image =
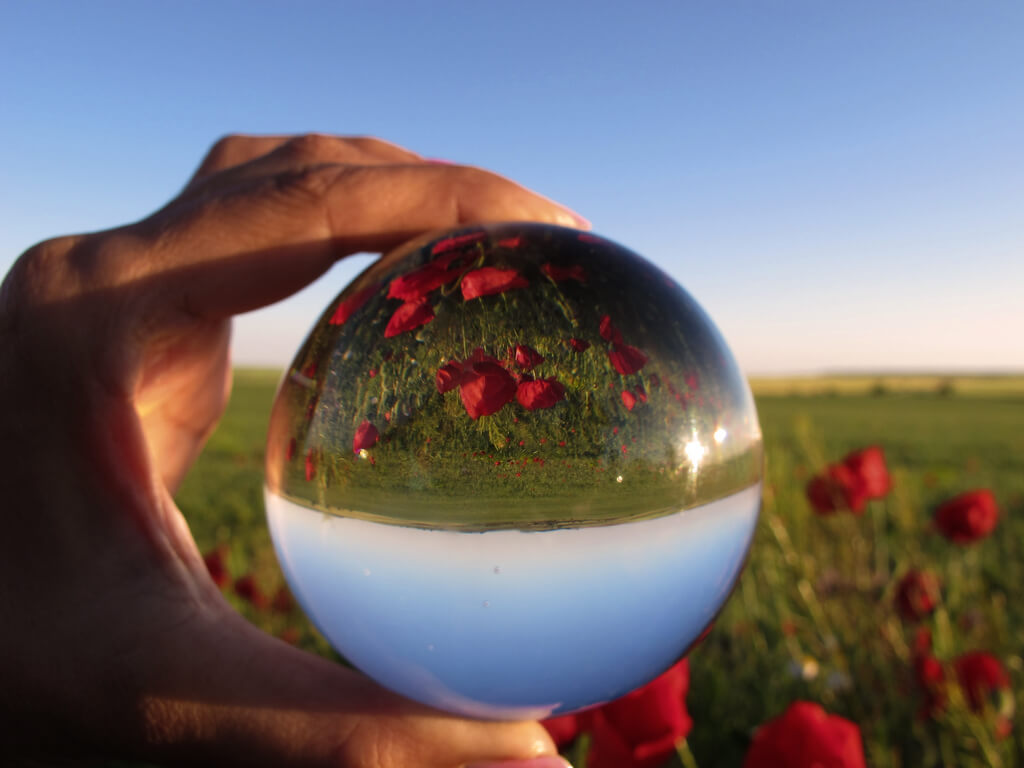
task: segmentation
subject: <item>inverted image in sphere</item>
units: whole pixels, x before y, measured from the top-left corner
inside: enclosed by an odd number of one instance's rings
[[[760,503],[763,446],[749,388],[720,334],[695,301],[667,275],[635,254],[605,239],[575,230],[535,224],[503,224],[430,234],[387,255],[350,283],[320,318],[283,378],[273,409],[267,447],[266,491],[270,528],[283,569],[303,607],[336,648],[356,666],[399,693],[464,715],[497,718],[547,717],[611,700],[650,680],[678,659],[719,610],[742,568]]]

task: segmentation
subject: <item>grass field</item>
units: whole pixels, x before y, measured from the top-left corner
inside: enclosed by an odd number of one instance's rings
[[[1019,595],[1024,579],[1024,377],[887,377],[759,380],[754,385],[766,446],[767,482],[763,513],[748,566],[733,596],[707,639],[691,655],[691,684],[688,705],[695,724],[688,741],[694,759],[701,766],[739,766],[754,728],[799,698],[814,701],[860,725],[869,766],[1024,766],[1024,662],[1024,610]],[[177,496],[203,552],[224,546],[233,577],[252,574],[263,593],[273,594],[282,583],[264,522],[262,500],[262,453],[277,372],[239,371],[228,413]],[[911,567],[933,570],[942,585],[942,602],[925,624],[932,631],[935,656],[946,662],[971,649],[988,650],[1006,666],[1017,703],[1010,736],[996,739],[987,720],[971,713],[953,690],[949,707],[935,717],[920,717],[921,697],[914,680],[911,651],[915,626],[901,620],[892,605],[896,581]],[[852,450],[873,444],[883,446],[895,485],[886,499],[870,503],[865,515],[814,516],[803,492],[813,473]],[[968,547],[955,546],[932,530],[931,515],[937,504],[959,492],[990,487],[999,502],[1002,517],[993,535]],[[269,632],[286,635],[311,651],[330,654],[326,644],[296,612],[263,610],[231,594],[242,612]]]

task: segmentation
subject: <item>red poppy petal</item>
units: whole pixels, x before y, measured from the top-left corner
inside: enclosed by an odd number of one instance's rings
[[[379,438],[379,434],[377,428],[370,422],[364,420],[356,430],[353,441],[353,452],[358,453],[362,450],[372,447],[376,444]]]
[[[604,315],[601,320],[599,328],[600,334],[604,340],[618,344],[622,344],[623,340],[622,335],[618,328],[613,324],[609,315]]]
[[[528,381],[522,381],[518,386],[516,392],[516,398],[520,405],[529,410],[545,409],[550,408],[559,402],[565,399],[565,387],[553,377],[547,379]]]
[[[648,359],[640,350],[628,345],[616,343],[608,354],[609,359],[615,369],[622,375],[629,375],[637,372],[647,363]]]
[[[575,352],[582,352],[588,349],[591,345],[588,341],[576,338],[571,338],[566,341]]]
[[[621,391],[621,398],[623,403],[627,409],[631,411],[635,406],[636,402],[636,398],[633,393],[627,390]]]
[[[449,362],[440,368],[437,373],[435,381],[438,392],[443,394],[459,386],[463,373],[463,369],[461,364],[457,362]]]
[[[484,296],[500,294],[513,289],[526,287],[530,284],[515,269],[500,269],[493,267],[484,267],[466,273],[460,286],[465,301]]]
[[[435,243],[432,249],[432,254],[436,255],[471,245],[486,238],[486,232],[482,231],[478,231],[462,235],[445,238]]]
[[[527,371],[544,362],[546,359],[533,349],[524,345],[516,345],[514,352],[514,358],[516,363],[522,370]]]
[[[407,302],[403,304],[394,312],[385,329],[385,337],[389,338],[423,325],[433,320],[435,316],[431,305],[425,299],[417,302]]]
[[[514,398],[516,393],[516,382],[508,372],[496,362],[473,363],[464,374],[460,386],[460,396],[467,412],[473,420],[495,413]]]
[[[328,322],[331,325],[342,325],[356,312],[361,308],[379,287],[375,284],[364,288],[340,302]]]
[[[546,263],[541,266],[541,272],[555,282],[561,282],[571,280],[575,280],[584,284],[587,280],[586,270],[580,265],[573,265],[566,267],[556,265],[552,263]]]

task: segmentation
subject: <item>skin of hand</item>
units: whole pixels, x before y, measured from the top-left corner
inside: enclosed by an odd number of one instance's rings
[[[0,550],[0,738],[6,759],[40,763],[123,757],[168,764],[449,768],[524,760],[537,767],[562,765],[545,730],[536,722],[496,723],[461,719],[403,699],[355,672],[296,649],[254,628],[232,609],[209,578],[186,521],[171,496],[223,412],[230,390],[230,316],[281,300],[321,276],[337,259],[354,252],[387,250],[425,231],[477,221],[530,220],[584,228],[587,223],[560,206],[500,177],[473,167],[436,163],[381,140],[310,135],[295,137],[227,137],[214,145],[183,192],[145,220],[111,230],[48,240],[23,253],[0,286],[0,445],[0,491],[5,529]]]

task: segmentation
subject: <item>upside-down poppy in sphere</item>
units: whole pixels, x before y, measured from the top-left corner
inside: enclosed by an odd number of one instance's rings
[[[616,343],[608,354],[609,359],[615,369],[622,375],[629,375],[637,372],[647,363],[648,359],[639,349],[625,344]]]
[[[929,571],[921,571],[912,569],[906,573],[897,585],[895,597],[895,605],[900,616],[907,621],[919,621],[930,615],[935,609],[941,597],[939,583],[937,577]]]
[[[312,481],[316,474],[316,457],[313,449],[312,448],[308,450],[305,459],[305,478],[307,482]]]
[[[461,288],[464,300],[468,301],[483,296],[500,294],[510,290],[527,287],[530,283],[514,269],[501,269],[493,267],[483,267],[467,273],[462,279]]]
[[[1013,713],[1013,699],[1009,676],[1000,661],[992,654],[982,651],[971,651],[955,659],[953,665],[960,685],[972,711],[981,713],[988,706],[997,715],[996,734],[1001,738],[1009,734],[1012,724],[1010,718]]]
[[[569,280],[574,280],[584,284],[587,280],[585,269],[580,265],[574,265],[567,267],[559,266],[552,263],[544,263],[541,268],[542,273],[555,282],[561,282]]]
[[[335,310],[328,322],[331,325],[342,325],[357,311],[362,307],[378,288],[377,284],[373,284],[362,289],[342,301]]]
[[[448,270],[448,264],[452,259],[446,257],[429,263],[409,273],[398,277],[390,282],[387,298],[400,299],[407,302],[414,302],[426,298],[430,292],[457,278],[460,273],[458,269]]]
[[[604,315],[600,321],[599,330],[601,336],[604,340],[618,344],[623,344],[623,339],[622,335],[617,327],[613,324],[609,315]]]
[[[591,345],[588,341],[576,338],[571,338],[566,341],[574,351],[579,352],[586,351]]]
[[[844,510],[848,510],[855,514],[862,514],[867,498],[863,481],[844,464],[835,464],[829,466],[821,473],[810,480],[806,488],[806,495],[816,514],[825,515]]]
[[[627,390],[621,391],[621,399],[627,410],[633,411],[637,399],[633,393]]]
[[[677,743],[686,737],[692,726],[692,720],[685,706],[689,683],[688,659],[683,659],[652,682],[591,712],[592,740],[587,764],[589,768],[659,768],[675,752]]]
[[[443,394],[458,386],[461,381],[463,373],[463,367],[461,363],[454,361],[446,364],[439,369],[436,375],[435,381],[436,387],[439,393]]]
[[[495,413],[516,396],[517,388],[516,382],[506,369],[496,362],[483,361],[470,364],[464,372],[459,386],[461,399],[468,414],[475,420],[481,417]]]
[[[755,734],[743,764],[744,768],[861,768],[866,766],[861,735],[858,725],[836,715],[829,715],[819,704],[797,700],[791,704],[783,715],[760,726]]]
[[[389,338],[423,325],[433,320],[435,316],[431,304],[425,299],[417,301],[404,303],[394,312],[385,329],[385,337]]]
[[[851,453],[844,458],[842,463],[861,479],[864,487],[864,492],[869,499],[878,499],[883,498],[891,491],[892,483],[882,448],[878,446],[871,446]]]
[[[935,512],[934,523],[943,536],[957,544],[963,545],[971,543],[987,536],[994,530],[999,518],[999,512],[994,495],[990,490],[982,489],[963,493],[941,504]]]
[[[528,346],[522,345],[516,345],[514,352],[514,358],[518,367],[527,372],[545,361],[545,358],[535,350]]]
[[[435,243],[432,249],[432,254],[436,255],[457,249],[464,248],[484,239],[488,235],[483,230],[466,234],[445,238]]]
[[[353,452],[358,454],[361,450],[373,447],[377,442],[379,438],[379,433],[377,429],[371,422],[364,420],[356,430],[353,441]]]
[[[534,410],[550,408],[565,398],[565,387],[552,376],[546,379],[532,380],[525,380],[519,383],[516,392],[516,398],[520,405],[529,410]]]

